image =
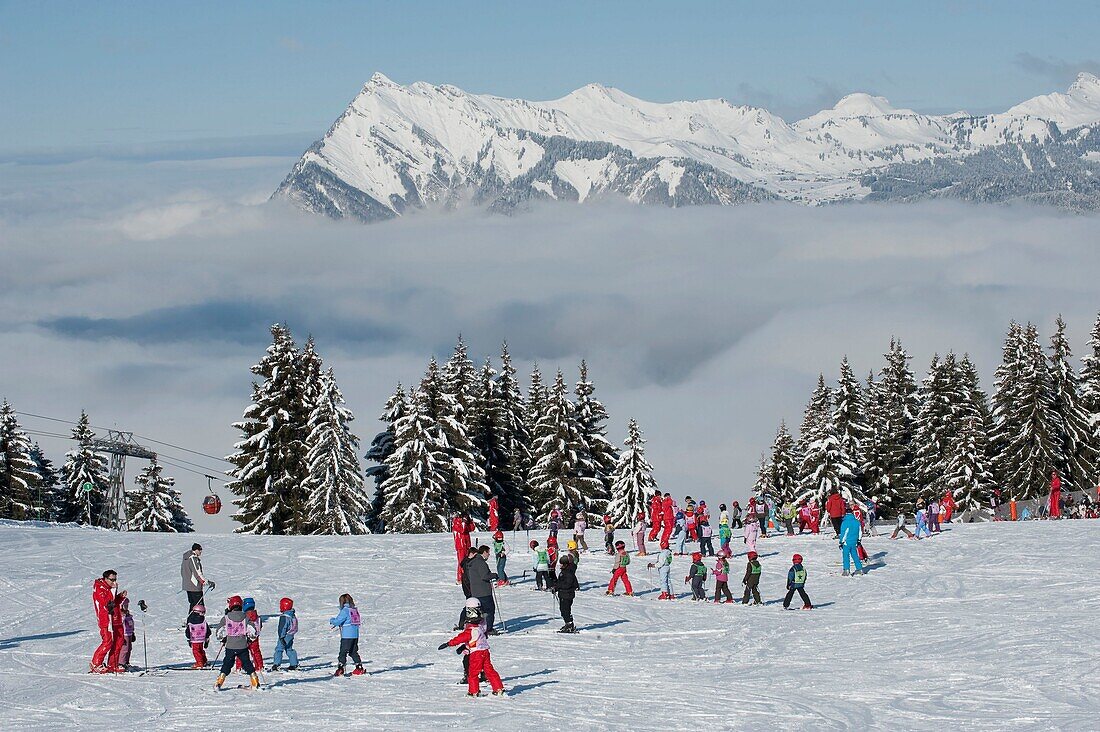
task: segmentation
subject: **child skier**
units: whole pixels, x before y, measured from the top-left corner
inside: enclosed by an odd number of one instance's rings
[[[633,596],[632,587],[627,572],[627,567],[630,562],[630,556],[626,549],[624,542],[618,541],[615,545],[616,553],[613,559],[611,571],[612,576],[606,592],[607,595],[613,595],[618,582],[621,578],[626,591],[625,596]]]
[[[742,528],[743,524],[741,518],[742,510],[737,500],[732,502],[730,510],[730,523],[731,529],[736,528]]]
[[[567,549],[566,554],[572,557],[574,568],[579,567],[580,558],[580,554],[577,548],[576,542],[571,540],[567,542]],[[560,558],[559,563],[560,565]]]
[[[346,662],[349,655],[355,663],[355,669],[350,675],[361,675],[365,673],[358,650],[359,629],[361,621],[361,617],[350,594],[345,593],[340,596],[339,601],[340,609],[339,614],[329,620],[331,627],[340,629],[341,637],[337,666],[334,676],[344,676]]]
[[[689,568],[689,574],[685,578],[685,583],[690,581],[691,585],[693,601],[705,600],[705,592],[704,585],[706,578],[706,568],[702,561],[702,555],[699,551],[692,554],[692,563]]]
[[[720,552],[729,552],[732,533],[727,519],[723,521],[722,520],[719,526]]]
[[[118,664],[119,668],[125,671],[130,671],[130,661],[133,645],[136,639],[134,632],[134,620],[129,608],[129,598],[124,594],[119,601],[119,609],[121,618],[122,630],[122,645],[119,657]]]
[[[701,500],[697,506],[696,515],[698,524],[709,523],[711,516],[705,500]]]
[[[496,561],[496,573],[498,577],[496,584],[497,587],[506,586],[509,584],[508,578],[505,570],[507,559],[507,555],[504,538],[504,534],[501,530],[497,530],[493,535],[493,550]]]
[[[644,543],[647,529],[644,511],[639,511],[634,525],[632,531],[634,537],[636,556],[642,557],[646,556],[646,551]]]
[[[529,543],[529,547],[534,555],[532,568],[535,574],[536,589],[539,591],[544,591],[549,588],[548,577],[549,577],[550,561],[548,553],[544,549],[539,549],[539,541],[533,540]]]
[[[742,600],[742,605],[749,604],[750,593],[753,596],[753,605],[760,605],[762,602],[759,590],[759,584],[762,568],[758,559],[758,555],[756,551],[750,551],[748,554],[748,560],[745,575],[743,579],[743,584],[745,588]]]
[[[684,512],[685,528],[688,536],[692,542],[698,541],[696,509],[693,501],[688,497]]]
[[[615,553],[615,547],[614,533],[615,527],[609,515],[604,515],[603,520],[603,526],[605,545],[605,550],[607,554],[611,555]]]
[[[658,569],[659,577],[659,587],[661,591],[658,600],[668,600],[675,599],[675,594],[672,587],[670,577],[673,555],[667,540],[661,542],[660,549],[654,562],[647,565],[651,569],[655,567]]]
[[[728,586],[729,563],[727,558],[728,554],[728,550],[724,550],[718,556],[713,570],[716,581],[715,593],[713,601],[715,603],[723,602],[720,598],[725,595],[724,603],[733,603],[733,598]]]
[[[708,521],[702,521],[699,523],[700,541],[700,552],[705,556],[714,556],[715,552],[713,548],[712,540],[713,536],[713,530]]]
[[[792,558],[792,567],[788,570],[787,585],[787,593],[784,599],[783,604],[784,609],[789,609],[791,601],[795,592],[798,592],[804,604],[802,609],[807,610],[814,608],[804,588],[807,577],[807,573],[802,564],[804,558],[799,554],[794,554]]]
[[[688,532],[686,528],[686,518],[684,512],[677,512],[675,520],[675,531],[672,538],[678,537],[678,550],[677,555],[685,555],[685,546],[688,539]]]
[[[926,509],[921,506],[916,513],[916,529],[915,538],[922,539],[922,532],[925,537],[931,537],[931,533],[929,530],[927,523],[927,514]]]
[[[549,521],[549,535],[556,537],[561,525],[562,516],[560,510],[555,506],[551,511]]]
[[[573,538],[577,543],[579,547],[583,547],[583,550],[587,552],[589,549],[585,537],[585,533],[587,526],[584,512],[577,512],[573,530]]]
[[[205,618],[205,607],[202,603],[198,603],[193,608],[187,619],[185,627],[185,635],[190,645],[195,661],[191,669],[204,669],[207,663],[206,649],[209,645],[211,630]]]
[[[756,549],[756,544],[760,534],[760,527],[757,521],[747,519],[744,525],[743,530],[744,541],[750,553],[755,553]]]
[[[247,618],[255,628],[255,635],[250,639],[249,646],[249,651],[253,665],[256,670],[262,670],[265,666],[262,659],[262,655],[259,644],[259,636],[262,630],[262,622],[255,607],[255,602],[253,598],[247,597],[243,601],[243,610]],[[237,668],[241,669],[241,664],[238,659]]]
[[[475,597],[470,597],[466,601],[454,630],[459,631],[465,628],[468,620],[472,618],[479,619],[479,628],[481,632],[487,634],[486,620],[481,608],[480,600]],[[458,648],[458,654],[462,657],[463,673],[458,685],[469,686],[469,657],[470,649],[463,645]],[[483,670],[479,675],[479,681],[487,680]]]
[[[557,581],[557,564],[559,556],[559,549],[556,537],[548,537],[547,544],[547,553],[549,561],[549,582],[551,589]]]
[[[565,633],[576,633],[572,612],[572,607],[576,593],[580,589],[576,576],[576,566],[572,553],[567,553],[561,556],[559,574],[555,589],[564,626],[558,632]]]
[[[439,650],[462,645],[468,649],[468,697],[480,697],[480,674],[484,672],[491,686],[494,695],[503,696],[505,693],[502,682],[491,661],[489,649],[488,635],[485,629],[480,608],[467,608],[465,628],[456,636],[439,646]]]
[[[215,689],[221,689],[226,677],[233,668],[235,663],[239,660],[243,671],[248,674],[252,688],[258,688],[259,680],[249,650],[250,641],[258,635],[258,630],[248,618],[243,610],[243,602],[239,595],[228,598],[226,613],[214,630],[225,645],[225,654],[218,677],[215,683]]]
[[[277,631],[277,641],[273,657],[273,664],[270,671],[278,671],[285,651],[289,663],[288,670],[296,670],[298,666],[298,658],[297,653],[293,646],[294,639],[298,629],[298,623],[293,605],[293,599],[285,597],[280,600],[280,613]]]

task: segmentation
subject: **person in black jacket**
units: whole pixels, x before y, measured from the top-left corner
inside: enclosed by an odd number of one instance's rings
[[[464,596],[468,598],[472,597],[471,592],[469,578],[466,573],[468,563],[477,555],[477,548],[471,547],[467,552],[466,556],[460,565],[460,567],[462,574],[461,585]]]
[[[475,597],[481,602],[481,608],[489,635],[497,634],[494,628],[495,614],[495,604],[492,592],[493,583],[499,577],[489,569],[488,560],[490,551],[488,546],[481,546],[473,557],[467,560],[464,571],[464,576],[468,577],[470,597]]]
[[[572,614],[572,607],[576,592],[580,589],[576,576],[577,567],[571,554],[567,553],[560,556],[559,563],[558,579],[555,588],[564,625],[559,631],[563,633],[572,633],[576,631]]]

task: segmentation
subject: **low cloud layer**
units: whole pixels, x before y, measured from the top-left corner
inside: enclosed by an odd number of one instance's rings
[[[535,359],[548,371],[561,366],[574,381],[576,363],[585,356],[612,416],[611,437],[619,442],[629,417],[641,421],[661,485],[674,493],[726,500],[747,494],[757,460],[782,417],[796,424],[818,371],[832,378],[844,353],[860,372],[878,368],[891,335],[903,337],[921,373],[934,351],[971,351],[989,384],[1008,320],[1034,320],[1046,330],[1061,311],[1080,353],[1095,314],[1100,220],[1047,210],[949,205],[661,209],[620,204],[550,206],[509,218],[474,211],[421,215],[374,226],[335,223],[260,202],[285,170],[272,162],[226,163],[121,164],[66,166],[10,166],[0,192],[0,390],[21,410],[71,419],[86,407],[97,424],[124,428],[214,455],[227,454],[235,437],[229,426],[249,398],[250,367],[264,350],[269,322],[285,321],[301,339],[311,332],[344,389],[364,442],[377,430],[376,414],[396,382],[418,380],[429,355],[446,356],[460,331],[476,354],[495,354],[505,338],[526,372]],[[206,480],[176,471],[193,509]],[[65,443],[42,438],[44,447],[58,460]]]

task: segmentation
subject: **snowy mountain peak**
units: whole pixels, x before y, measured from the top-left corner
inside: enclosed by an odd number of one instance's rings
[[[989,200],[1036,194],[1075,208],[1100,209],[1100,131],[1088,126],[1100,124],[1100,79],[1084,72],[1066,92],[1038,96],[997,115],[926,115],[892,106],[886,98],[861,92],[845,96],[832,107],[792,124],[763,108],[733,105],[723,99],[656,103],[637,98],[615,88],[592,82],[556,100],[536,101],[472,94],[452,85],[399,84],[377,71],[323,138],[308,149],[275,193],[308,210],[339,218],[384,219],[429,206],[453,206],[469,201],[507,211],[534,199],[585,201],[612,194],[636,202],[677,206],[708,203],[727,204],[780,198],[814,204],[851,199],[953,196]],[[965,167],[928,171],[918,168],[895,173],[892,168],[944,160],[965,161]],[[1021,145],[1073,145],[1062,154],[1024,152]],[[996,183],[1018,172],[1018,188]],[[1002,148],[1002,152],[981,159],[981,152]]]

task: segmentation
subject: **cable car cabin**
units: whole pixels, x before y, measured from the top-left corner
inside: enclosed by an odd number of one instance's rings
[[[222,507],[221,499],[216,494],[212,494],[205,497],[202,505],[204,512],[210,515],[214,515],[219,513]]]

